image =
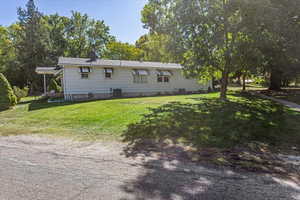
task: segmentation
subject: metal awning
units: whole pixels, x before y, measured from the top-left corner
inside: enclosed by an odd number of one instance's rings
[[[104,69],[105,73],[113,73],[113,69],[111,68],[106,68]]]
[[[45,74],[52,75],[56,75],[62,72],[62,69],[57,67],[37,67],[35,71],[36,71],[37,74],[42,74],[47,75]]]
[[[172,75],[170,71],[157,71],[157,74],[161,76],[171,76]]]
[[[133,75],[148,75],[148,71],[146,70],[134,70],[132,71]]]

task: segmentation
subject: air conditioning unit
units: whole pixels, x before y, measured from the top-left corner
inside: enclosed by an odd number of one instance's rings
[[[122,89],[113,89],[113,97],[118,97],[116,98],[122,97]]]

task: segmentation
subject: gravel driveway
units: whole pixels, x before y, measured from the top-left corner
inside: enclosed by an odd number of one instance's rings
[[[184,199],[188,200],[195,199],[209,199],[216,200],[231,199],[254,200],[279,199],[300,199],[300,185],[290,181],[285,181],[271,176],[248,173],[235,173],[227,169],[212,169],[186,162],[184,163],[174,159],[168,161],[152,156],[132,158],[126,158],[123,154],[123,144],[113,143],[99,143],[77,142],[64,139],[51,139],[46,137],[30,136],[13,136],[0,138],[0,200],[13,200],[54,199],[63,200],[92,199],[110,200],[149,199]]]

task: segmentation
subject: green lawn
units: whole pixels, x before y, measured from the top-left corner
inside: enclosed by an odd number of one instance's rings
[[[75,103],[49,103],[38,101],[36,96],[23,99],[21,103],[15,108],[11,110],[0,112],[0,135],[21,134],[28,134],[37,133],[41,134],[68,135],[74,136],[80,139],[93,139],[114,138],[118,138],[126,128],[128,124],[135,122],[141,119],[142,115],[148,112],[148,107],[157,107],[172,101],[189,102],[195,102],[192,98],[203,96],[211,98],[217,97],[217,94],[209,94],[205,95],[166,96],[158,97],[132,98],[124,99],[102,100],[89,102]]]
[[[251,140],[266,141],[273,142],[277,140],[283,141],[300,142],[299,138],[300,130],[300,113],[296,113],[270,101],[244,95],[238,92],[231,92],[229,98],[229,102],[222,102],[218,100],[219,93],[189,95],[134,98],[105,100],[77,103],[48,103],[37,100],[37,98],[25,99],[14,109],[0,112],[0,135],[31,134],[48,134],[56,136],[70,136],[73,138],[82,140],[113,139],[124,139],[131,142],[141,139],[145,137],[176,138],[194,145],[230,145],[241,142],[246,142]]]

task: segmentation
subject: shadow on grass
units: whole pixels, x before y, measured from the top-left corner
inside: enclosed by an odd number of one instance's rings
[[[224,102],[217,99],[193,98],[200,103],[193,104],[174,102],[155,108],[150,109],[150,113],[145,115],[140,122],[129,125],[127,130],[123,133],[124,141],[131,143],[124,149],[126,156],[147,156],[143,167],[144,171],[134,179],[127,182],[120,188],[137,199],[181,199],[185,200],[194,199],[255,199],[259,200],[268,199],[276,199],[280,193],[281,199],[293,199],[300,191],[292,187],[278,182],[271,176],[262,177],[258,178],[252,174],[245,173],[241,175],[225,168],[216,170],[190,163],[185,146],[192,146],[199,150],[202,146],[217,147],[230,147],[253,141],[260,141],[272,144],[278,143],[285,134],[290,134],[286,131],[287,126],[286,111],[284,107],[269,101],[249,96],[243,96],[237,100]],[[172,145],[164,143],[165,139],[172,140],[174,144],[180,141],[186,145]],[[235,97],[241,97],[238,93]]]
[[[29,111],[39,110],[42,109],[46,109],[56,107],[70,105],[75,103],[70,102],[54,103],[48,103],[47,100],[34,100],[29,103]]]
[[[197,147],[231,147],[235,145],[256,141],[265,142],[269,144],[274,144],[279,141],[283,134],[289,134],[284,132],[287,126],[285,115],[285,108],[279,104],[275,104],[269,101],[249,96],[244,96],[240,98],[239,94],[235,94],[239,99],[225,102],[218,99],[195,98],[194,100],[199,100],[199,103],[194,104],[174,102],[155,108],[151,108],[149,114],[144,115],[141,121],[137,123],[129,125],[127,130],[123,133],[124,141],[129,142],[133,147],[142,144],[147,140],[163,141],[170,138],[175,143],[180,141],[190,146]]]

